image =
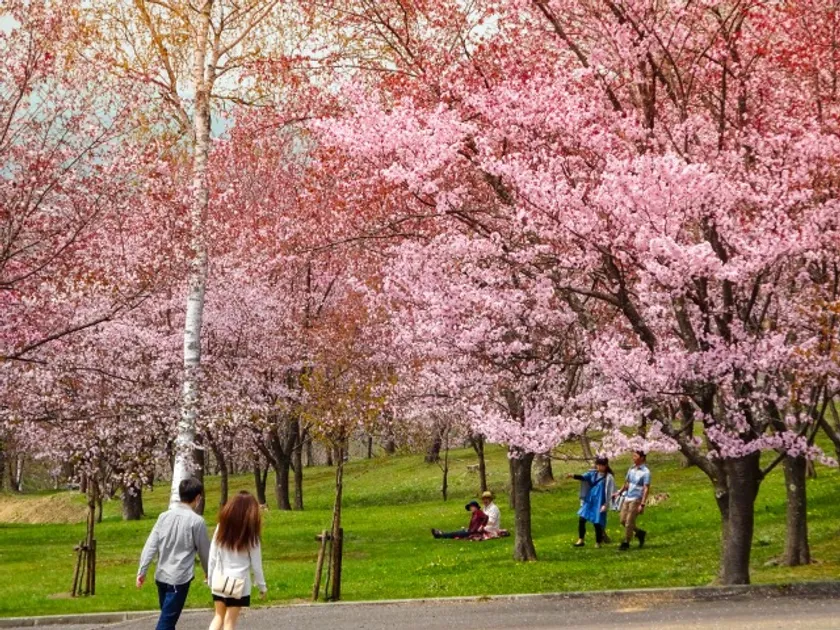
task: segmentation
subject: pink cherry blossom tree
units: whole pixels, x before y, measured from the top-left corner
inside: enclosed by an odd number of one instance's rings
[[[5,365],[29,360],[42,346],[113,318],[143,299],[142,281],[117,287],[109,276],[108,263],[88,254],[118,229],[131,176],[124,169],[127,162],[145,159],[137,147],[117,147],[138,125],[127,104],[142,104],[142,92],[117,95],[96,85],[100,67],[76,52],[84,44],[85,30],[66,15],[72,6],[59,7],[50,2],[13,2],[5,3],[2,16],[10,25],[0,32],[0,155],[4,166],[0,179],[0,299],[6,315],[0,325],[0,357]]]
[[[630,2],[605,5],[536,0],[532,2],[493,2],[478,7],[495,20],[478,36],[462,39],[463,54],[437,59],[434,73],[408,72],[419,65],[414,55],[402,60],[400,90],[367,74],[372,89],[348,88],[349,115],[323,125],[322,140],[357,158],[357,177],[375,189],[401,189],[405,194],[379,217],[382,227],[424,217],[444,231],[469,230],[469,249],[498,242],[498,258],[514,258],[524,277],[546,278],[543,291],[557,301],[556,312],[574,314],[590,376],[575,403],[598,411],[601,421],[616,428],[632,421],[646,431],[642,442],[629,442],[621,431],[612,432],[603,446],[614,449],[653,443],[680,449],[712,481],[722,521],[721,579],[726,583],[748,583],[754,502],[760,482],[774,465],[788,457],[821,457],[811,438],[838,390],[834,376],[803,358],[826,341],[826,331],[802,326],[801,304],[820,302],[835,261],[836,201],[826,184],[833,179],[834,121],[816,106],[813,83],[785,58],[800,44],[762,14],[764,7],[661,6]],[[393,30],[431,43],[441,33],[409,11]],[[422,313],[435,291],[421,284],[413,275]],[[507,401],[507,413],[520,416],[530,403],[522,396]],[[540,426],[538,436],[564,431],[568,418]],[[465,292],[450,296],[444,307],[457,311]],[[780,456],[761,468],[760,453],[779,450]],[[404,53],[409,38],[395,35]]]
[[[144,120],[138,114],[148,102],[142,88],[124,89],[109,81],[101,60],[85,54],[92,32],[77,19],[77,4],[38,1],[4,3],[0,50],[0,152],[4,166],[0,179],[0,235],[0,294],[5,316],[0,326],[0,389],[3,393],[0,420],[2,431],[31,455],[55,454],[54,449],[84,440],[93,418],[115,418],[111,395],[84,395],[77,385],[97,379],[133,383],[131,354],[101,356],[105,348],[124,348],[123,328],[109,326],[119,320],[123,327],[147,303],[178,258],[178,215],[154,203],[166,166],[160,161],[166,142],[151,142],[141,133]],[[116,431],[111,421],[99,436]],[[76,441],[60,437],[64,433],[77,433]],[[125,339],[134,339],[136,328]]]

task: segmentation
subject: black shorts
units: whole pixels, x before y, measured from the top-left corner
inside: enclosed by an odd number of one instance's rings
[[[243,597],[239,599],[229,598],[224,597],[213,594],[212,598],[214,602],[223,602],[226,607],[250,607],[250,595]]]

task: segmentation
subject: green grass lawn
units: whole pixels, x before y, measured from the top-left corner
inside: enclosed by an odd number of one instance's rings
[[[575,550],[578,482],[560,478],[566,472],[577,471],[577,465],[555,462],[556,486],[533,492],[533,527],[539,562],[524,565],[511,560],[512,538],[480,543],[432,540],[429,527],[456,528],[466,523],[465,501],[476,496],[477,476],[466,469],[476,459],[470,450],[453,452],[449,502],[439,499],[440,469],[423,463],[421,457],[411,456],[350,462],[346,468],[344,526],[346,531],[343,595],[346,600],[359,600],[649,587],[707,585],[714,581],[718,565],[719,521],[710,484],[697,469],[682,469],[675,457],[651,455],[649,464],[653,472],[653,493],[668,492],[670,500],[647,511],[640,522],[651,533],[646,548],[620,555],[615,544],[595,550],[590,530],[588,547]],[[68,599],[74,563],[73,547],[83,536],[84,525],[0,525],[0,580],[4,594],[0,601],[0,616],[51,614],[156,608],[155,587],[137,591],[133,584],[140,550],[159,512],[166,507],[168,487],[145,494],[146,520],[122,523],[119,502],[106,503],[105,521],[97,530],[99,556],[96,597]],[[782,552],[784,540],[784,490],[781,472],[777,470],[763,483],[756,510],[757,522],[752,565],[753,582],[773,582],[833,579],[840,575],[840,521],[837,506],[840,472],[820,467],[818,478],[809,482],[809,524],[814,564],[794,569],[767,565]],[[306,469],[305,512],[280,512],[273,509],[266,515],[263,550],[269,592],[268,603],[303,601],[310,593],[317,550],[314,535],[329,525],[332,499],[333,470],[326,467]],[[491,485],[499,494],[503,526],[512,526],[513,518],[504,492],[508,469],[503,450],[487,449]],[[209,607],[209,593],[199,579],[189,595],[189,607]],[[218,480],[209,478],[208,524],[214,523]],[[231,490],[252,489],[251,477],[234,478]],[[611,513],[608,528],[614,540],[619,538],[616,515]],[[620,478],[627,466],[627,459],[614,466]],[[67,501],[83,501],[76,495]]]

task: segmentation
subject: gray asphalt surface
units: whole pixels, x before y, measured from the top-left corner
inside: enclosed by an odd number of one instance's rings
[[[840,630],[840,599],[804,599],[784,597],[697,602],[670,602],[660,597],[643,599],[633,603],[590,600],[569,600],[561,598],[530,598],[461,602],[438,601],[368,605],[338,605],[298,606],[249,610],[244,614],[239,625],[242,630],[272,630],[284,628],[299,630],[341,630],[345,629],[392,630],[399,628],[416,628],[425,630],[571,628],[584,630],[627,629],[671,630],[676,629],[715,630],[719,629],[758,630]],[[179,630],[206,630],[211,620],[210,612],[186,612],[178,626]],[[72,630],[93,630],[98,627],[113,630],[153,630],[156,619],[149,619],[104,626],[72,626]],[[71,626],[59,626],[55,630],[69,630]]]

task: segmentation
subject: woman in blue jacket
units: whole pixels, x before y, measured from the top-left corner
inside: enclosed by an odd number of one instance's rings
[[[613,472],[606,457],[598,457],[595,462],[597,468],[582,475],[567,475],[567,476],[588,484],[589,489],[578,512],[579,520],[579,538],[574,546],[581,547],[585,546],[586,521],[591,522],[594,526],[596,537],[596,547],[600,547],[604,540],[607,516],[610,498],[615,491],[615,484]]]

